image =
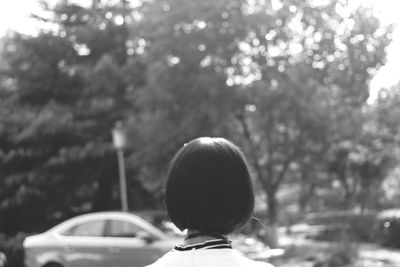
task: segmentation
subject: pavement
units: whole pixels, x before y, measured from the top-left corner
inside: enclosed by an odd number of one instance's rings
[[[376,245],[370,244],[360,244],[359,249],[359,257],[362,259],[373,260],[390,263],[395,264],[395,266],[400,266],[400,250],[398,249],[393,249],[383,248]]]

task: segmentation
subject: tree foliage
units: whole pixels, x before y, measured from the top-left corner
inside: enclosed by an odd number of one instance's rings
[[[58,31],[49,33],[43,32],[35,36],[12,35],[6,42],[3,57],[7,63],[2,72],[2,79],[7,86],[3,89],[4,102],[10,109],[2,108],[2,128],[2,168],[0,172],[2,179],[2,224],[4,231],[11,232],[20,229],[31,231],[44,225],[78,213],[94,210],[114,209],[118,207],[118,200],[115,196],[115,185],[118,177],[116,157],[111,144],[110,132],[116,121],[125,119],[128,113],[135,108],[130,98],[137,87],[144,83],[145,67],[140,61],[133,57],[127,59],[121,56],[121,39],[125,34],[121,27],[111,22],[102,27],[105,20],[99,21],[99,12],[89,11],[78,6],[65,5],[61,3],[54,8],[54,19],[59,27]],[[127,171],[130,176],[132,197],[131,204],[132,208],[146,206],[152,196],[132,174],[137,171],[130,165]],[[26,218],[21,209],[27,208]],[[36,221],[31,220],[32,215]]]
[[[236,0],[210,1],[155,0],[139,2],[94,2],[88,7],[61,1],[54,6],[44,3],[43,7],[51,16],[45,20],[54,26],[52,31],[43,31],[34,36],[24,36],[16,33],[4,40],[0,70],[0,185],[0,229],[7,232],[21,230],[34,231],[51,223],[81,212],[118,208],[117,171],[116,155],[111,143],[110,131],[117,121],[123,121],[129,136],[126,158],[130,205],[133,210],[162,206],[163,171],[174,152],[187,141],[197,136],[222,136],[232,139],[243,147],[257,178],[257,192],[265,194],[270,223],[277,223],[279,210],[277,194],[284,184],[300,184],[310,197],[316,186],[329,185],[332,179],[339,181],[345,195],[355,196],[356,202],[368,205],[366,192],[384,179],[394,159],[390,146],[395,140],[388,138],[393,131],[395,116],[385,116],[391,103],[381,100],[375,108],[366,108],[369,82],[373,74],[385,61],[385,48],[390,42],[390,28],[383,28],[370,10],[364,8],[348,9],[344,0],[324,2],[291,0],[281,1],[240,1]],[[302,198],[305,206],[308,198]]]

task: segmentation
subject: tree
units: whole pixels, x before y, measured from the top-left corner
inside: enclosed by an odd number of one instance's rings
[[[201,136],[220,136],[231,137],[230,131],[232,122],[234,106],[238,101],[236,89],[226,85],[225,64],[229,64],[231,55],[236,51],[235,40],[241,34],[232,27],[241,27],[232,17],[232,25],[225,26],[224,23],[230,23],[230,19],[224,18],[224,12],[235,13],[240,6],[238,1],[203,1],[199,2],[170,0],[161,2],[156,1],[142,7],[143,17],[137,28],[137,45],[136,50],[143,55],[147,67],[148,81],[145,87],[139,89],[135,96],[136,102],[141,108],[140,114],[131,115],[132,124],[141,125],[139,132],[141,146],[146,148],[145,154],[141,155],[144,161],[140,176],[149,181],[153,181],[152,189],[158,192],[161,199],[162,195],[161,189],[163,184],[159,178],[167,163],[180,146],[191,139]]]
[[[1,72],[2,87],[1,91],[2,101],[8,106],[2,106],[1,137],[1,178],[0,207],[2,231],[10,233],[20,230],[29,231],[36,231],[57,221],[76,214],[93,210],[114,209],[118,207],[118,200],[113,189],[118,177],[116,156],[111,145],[110,131],[117,120],[123,120],[136,110],[130,98],[134,90],[144,84],[144,66],[137,57],[128,56],[125,45],[126,31],[115,21],[115,16],[119,16],[120,8],[98,5],[96,10],[62,2],[53,7],[45,7],[55,15],[46,22],[58,25],[54,32],[41,32],[36,36],[25,36],[15,33],[5,41],[2,57],[6,63]],[[136,170],[128,163],[127,171],[131,186],[131,208],[138,208],[150,205],[152,201],[151,195],[135,177]]]
[[[398,185],[398,165],[400,153],[399,149],[400,137],[399,119],[400,111],[399,107],[400,99],[400,85],[398,84],[390,88],[383,88],[376,102],[371,107],[370,116],[373,123],[367,128],[369,132],[375,133],[375,139],[372,143],[374,147],[378,147],[383,152],[390,156],[391,162],[390,160],[391,165],[386,172],[389,172],[386,179],[384,180],[378,196],[379,204],[385,207],[392,207],[398,205],[398,195],[396,190]]]
[[[297,169],[299,173],[304,172],[314,158],[324,158],[331,145],[340,140],[345,129],[341,125],[346,123],[347,118],[360,111],[368,96],[368,83],[371,77],[371,70],[378,68],[384,61],[384,49],[390,41],[390,29],[381,31],[378,20],[361,7],[346,17],[339,11],[345,8],[345,4],[340,1],[332,1],[327,4],[315,5],[310,3],[295,1],[286,1],[280,6],[271,8],[263,2],[251,7],[253,18],[264,19],[265,23],[257,24],[248,30],[248,36],[242,45],[242,52],[236,56],[241,63],[248,62],[245,66],[238,63],[231,77],[232,83],[247,89],[249,103],[238,112],[238,120],[242,127],[242,135],[246,141],[249,154],[254,154],[251,158],[260,182],[267,194],[269,221],[274,225],[277,221],[278,212],[276,194],[284,181],[293,177],[293,171]],[[244,81],[255,73],[259,76],[251,78],[259,81],[246,85]],[[377,35],[382,36],[377,42]],[[264,13],[270,14],[269,18]]]

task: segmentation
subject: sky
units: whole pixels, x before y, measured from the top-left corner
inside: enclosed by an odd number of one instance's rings
[[[29,34],[37,30],[38,25],[33,23],[29,16],[32,13],[40,11],[36,0],[0,0],[0,36],[4,35],[8,29],[16,30],[16,31]],[[377,73],[372,80],[370,84],[370,97],[369,102],[372,103],[376,97],[380,88],[387,88],[399,82],[400,78],[400,26],[395,29],[393,36],[393,41],[388,50],[387,62]],[[389,23],[394,22],[400,24],[400,0],[348,0],[352,3],[362,2],[364,4],[371,4],[377,12],[378,17],[380,17],[383,23]],[[81,0],[77,2],[84,4],[83,2],[90,2],[90,0]],[[53,2],[58,0],[49,0]]]

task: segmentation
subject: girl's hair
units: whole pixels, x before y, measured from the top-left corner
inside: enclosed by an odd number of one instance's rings
[[[168,212],[171,219],[178,228],[182,230],[187,229],[199,231],[203,233],[224,234],[229,234],[244,225],[252,215],[254,206],[254,195],[247,162],[241,150],[231,142],[223,138],[202,137],[193,140],[183,146],[176,154],[172,160],[167,172],[166,195],[166,203]]]

